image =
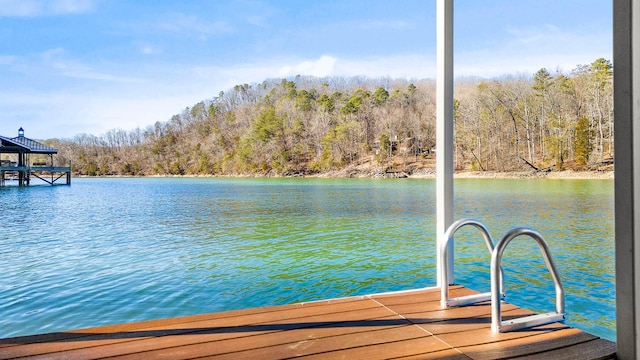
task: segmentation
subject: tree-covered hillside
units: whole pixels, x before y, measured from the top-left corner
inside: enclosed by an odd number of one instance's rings
[[[130,131],[115,129],[99,136],[82,134],[70,139],[47,141],[50,145],[58,147],[61,161],[71,165],[75,173],[86,175],[244,175],[248,174],[265,175],[310,174],[358,166],[379,171],[393,170],[410,172],[422,167],[432,166],[435,146],[435,80],[414,81],[358,78],[316,78],[299,76],[293,79],[270,80],[257,84],[243,84],[187,108],[181,113],[147,128]],[[580,65],[569,74],[554,74],[542,68],[536,74],[506,77],[495,80],[458,80],[455,85],[455,165],[457,170],[503,171],[554,168],[594,169],[613,157],[613,124],[612,63],[601,58],[588,65]]]

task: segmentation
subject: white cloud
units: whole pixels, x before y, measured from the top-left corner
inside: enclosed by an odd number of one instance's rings
[[[355,28],[364,29],[362,30],[382,29],[392,30],[405,29],[411,27],[411,24],[403,20],[365,20],[363,21],[353,21],[348,23],[348,27]]]
[[[10,65],[15,63],[18,59],[16,56],[7,55],[5,56],[0,55],[0,65]]]
[[[221,21],[216,21],[212,22],[203,20],[196,16],[179,13],[171,13],[162,21],[158,25],[160,29],[171,32],[178,33],[195,33],[201,38],[206,39],[206,37],[211,35],[230,32],[232,28],[227,22]]]
[[[161,53],[161,50],[158,48],[154,46],[150,45],[146,44],[148,45],[142,45],[139,49],[140,53],[147,55],[157,54]]]
[[[173,94],[161,94],[157,96],[151,96],[147,94],[134,95],[126,93],[83,93],[51,92],[38,94],[28,93],[14,94],[0,93],[0,105],[4,110],[0,122],[0,135],[11,136],[15,133],[19,127],[23,127],[30,137],[35,139],[64,138],[69,138],[81,133],[99,135],[116,128],[127,130],[132,130],[138,127],[143,129],[157,121],[164,122],[170,119],[172,115],[178,113],[187,106],[191,106],[201,99],[188,96],[177,96]]]
[[[0,17],[28,17],[49,16],[84,13],[94,10],[95,5],[93,0],[0,0]]]
[[[126,83],[141,83],[145,82],[145,79],[137,77],[129,76],[120,76],[107,73],[104,73],[88,69],[68,67],[61,72],[62,75],[73,78],[88,80],[95,80],[111,82]]]
[[[279,76],[284,77],[299,75],[307,75],[321,77],[332,75],[335,70],[335,66],[338,60],[334,57],[326,55],[322,55],[319,59],[310,61],[308,60],[292,65],[286,65],[281,68],[278,73]]]
[[[75,117],[83,124],[90,123],[94,128],[93,134],[101,134],[116,128],[127,130],[131,130],[139,127],[143,129],[158,121],[165,122],[169,120],[173,114],[181,112],[185,107],[193,105],[202,99],[192,97],[187,95],[162,94],[157,97],[145,95],[129,97],[112,95],[112,97],[93,97],[82,100],[82,108],[88,112],[89,116]]]
[[[262,15],[256,15],[252,16],[249,16],[245,19],[247,23],[257,27],[266,28],[268,27],[268,24],[267,17]]]
[[[89,0],[53,0],[55,1],[48,0],[47,3],[51,12],[54,14],[71,14],[84,13],[92,10],[94,6],[93,1]]]
[[[550,38],[565,37],[562,33],[561,29],[554,25],[546,24],[541,27],[517,28],[510,28],[506,31],[508,35],[513,37],[512,42],[517,43],[526,44],[540,42]]]
[[[42,11],[42,5],[35,1],[7,0],[0,0],[0,16],[9,17],[20,17],[35,16],[39,15]]]
[[[45,51],[39,55],[42,63],[38,64],[32,64],[33,72],[37,69],[46,71],[48,75],[57,75],[72,78],[90,80],[98,80],[102,81],[126,83],[144,82],[144,79],[135,76],[119,75],[112,74],[108,71],[104,71],[96,70],[95,66],[90,66],[71,57],[65,49],[60,48],[56,48]]]
[[[430,78],[434,78],[436,70],[435,56],[429,56],[425,54],[408,54],[391,56],[361,59],[349,59],[341,60],[336,64],[335,69],[336,75],[345,76],[365,76],[373,78],[383,77],[413,79]]]

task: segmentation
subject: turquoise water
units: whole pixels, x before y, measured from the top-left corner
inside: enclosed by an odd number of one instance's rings
[[[74,179],[71,186],[16,188],[0,188],[0,202],[3,206],[0,239],[0,338],[167,317],[424,287],[435,285],[435,181],[412,179],[251,179],[137,178],[133,179]],[[496,240],[514,226],[529,226],[541,231],[550,245],[567,291],[567,323],[614,341],[615,335],[613,180],[470,180],[456,180],[456,218],[473,217],[485,223]],[[504,261],[508,301],[538,311],[553,311],[554,290],[534,241],[524,237],[514,240],[505,252]],[[456,282],[478,290],[489,291],[489,254],[473,228],[462,228],[456,237]]]

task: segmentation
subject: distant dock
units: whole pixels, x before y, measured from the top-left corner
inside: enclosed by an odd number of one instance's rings
[[[34,140],[28,138],[24,136],[24,130],[20,127],[17,137],[11,138],[0,136],[0,186],[6,186],[13,181],[17,181],[18,187],[29,186],[33,178],[39,179],[48,184],[53,185],[57,183],[63,179],[65,185],[71,185],[71,171],[69,167],[54,166],[54,156],[58,150]]]

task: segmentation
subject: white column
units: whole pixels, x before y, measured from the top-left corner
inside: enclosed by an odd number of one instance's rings
[[[614,76],[615,172],[615,236],[616,258],[616,313],[617,335],[617,355],[619,359],[640,359],[640,297],[638,293],[640,286],[640,90],[640,35],[640,1],[626,0],[614,0],[613,4],[614,24],[614,50],[613,54]]]
[[[437,272],[438,286],[443,286],[440,282],[441,266],[439,246],[445,241],[444,236],[445,231],[453,221],[453,108],[453,0],[437,0],[437,63],[436,126],[436,227],[438,248],[436,252],[437,256]],[[453,243],[448,253],[450,267],[449,279],[453,282]]]

